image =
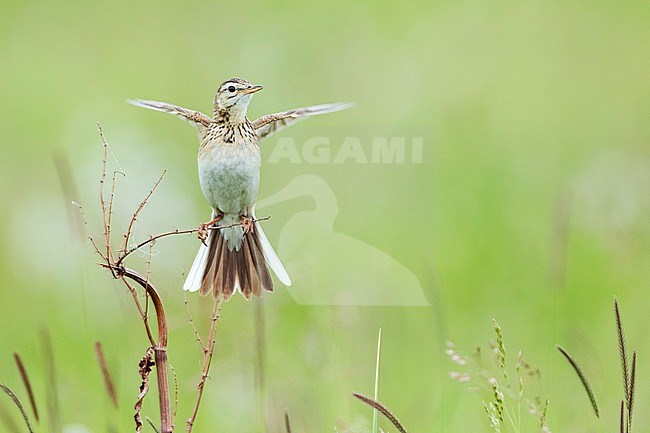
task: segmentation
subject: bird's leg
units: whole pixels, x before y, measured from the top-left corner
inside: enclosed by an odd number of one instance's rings
[[[241,223],[244,229],[244,235],[249,232],[253,233],[254,231],[254,223],[253,218],[245,216],[246,215],[240,215]]]
[[[219,214],[213,219],[205,223],[201,223],[198,228],[198,237],[204,245],[208,246],[205,241],[207,239],[210,227],[211,227],[223,219],[223,215]]]

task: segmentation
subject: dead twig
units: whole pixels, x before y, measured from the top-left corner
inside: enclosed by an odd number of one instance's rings
[[[122,251],[127,251],[128,247],[129,240],[131,236],[133,228],[136,222],[140,212],[144,209],[149,199],[153,194],[157,188],[160,184],[163,178],[166,173],[165,169],[153,186],[149,191],[133,214],[128,226],[126,233],[124,235],[124,241]]]
[[[122,254],[115,263],[115,266],[120,266],[127,257],[134,252],[147,245],[155,242],[159,239],[170,236],[177,235],[182,235],[196,233],[198,232],[198,228],[194,229],[188,229],[182,230],[176,229],[153,236],[126,250]],[[234,223],[226,226],[214,226],[207,229],[210,230],[222,230],[222,229],[235,227],[241,225],[241,223]],[[251,220],[253,223],[270,219],[270,216]]]
[[[194,333],[196,340],[200,345],[202,350],[205,350],[205,346],[201,337],[197,329],[193,319],[189,305],[189,302],[187,296],[187,292],[184,292],[184,303],[186,307],[186,311],[188,316],[188,322],[190,325]]]
[[[203,346],[203,352],[202,371],[201,378],[198,385],[197,384],[198,393],[192,413],[190,417],[187,421],[187,433],[191,433],[200,405],[205,385],[209,372],[214,351],[216,326],[220,315],[221,307],[223,302],[223,298],[217,298],[214,303],[212,317],[207,342],[207,346]]]
[[[179,390],[178,381],[177,377],[176,372],[172,364],[170,364],[170,369],[172,373],[174,386],[174,406],[172,411],[171,420],[172,430],[174,430],[176,421],[178,406],[179,400],[178,395],[179,397]]]

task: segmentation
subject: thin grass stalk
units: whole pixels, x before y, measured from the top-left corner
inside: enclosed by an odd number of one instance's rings
[[[24,407],[19,399],[11,389],[4,384],[0,384],[0,388],[7,394],[18,408],[21,413],[30,433],[34,433],[34,431]]]
[[[403,426],[395,416],[383,405],[377,401],[358,393],[353,393],[353,396],[370,406],[377,409],[381,414],[385,417],[397,428],[399,432],[403,433],[407,433],[406,429]]]
[[[498,347],[497,356],[500,368],[506,384],[508,384],[508,377],[506,365],[506,350],[502,330],[498,322],[494,318],[493,321],[494,328],[497,338],[497,349]]]
[[[614,304],[617,333],[619,348],[621,363],[623,378],[624,390],[625,396],[625,400],[629,407],[630,396],[629,393],[629,373],[627,352],[626,343],[620,313],[618,302],[615,297]]]
[[[634,405],[634,401],[636,382],[636,364],[637,354],[635,350],[632,357],[632,363],[630,375],[629,387],[628,416],[627,429],[628,433],[631,433],[632,429],[633,409]]]
[[[179,390],[178,381],[177,377],[176,372],[172,364],[170,362],[169,366],[172,373],[173,380],[174,386],[174,405],[172,410],[171,419],[172,430],[174,430],[175,426],[178,408],[179,400]]]
[[[625,409],[625,404],[623,400],[621,400],[620,409],[620,419],[619,432],[621,433],[625,433],[625,414],[624,407]]]
[[[118,403],[117,394],[114,383],[110,374],[100,341],[95,343],[95,351],[97,358],[98,363],[103,376],[105,388],[108,395],[114,408],[117,409],[118,407]]]
[[[215,335],[217,323],[220,316],[221,308],[223,302],[223,298],[219,298],[215,300],[213,309],[211,323],[207,341],[207,345],[203,348],[204,355],[203,357],[201,378],[197,386],[198,392],[193,411],[190,417],[187,421],[187,428],[186,433],[191,433],[199,410],[206,382],[208,377],[212,359],[214,353],[215,339]]]
[[[292,433],[290,419],[289,415],[288,410],[285,409],[285,417],[284,415],[285,427],[286,433]]]
[[[266,399],[266,333],[265,318],[264,303],[263,298],[255,302],[255,313],[254,311],[255,320],[255,382],[258,400],[258,415],[260,426],[262,432],[267,432]]]
[[[376,362],[375,376],[374,393],[374,400],[377,401],[378,399],[378,388],[379,380],[380,362],[381,348],[382,328],[379,328],[378,337],[377,347]],[[378,421],[378,412],[377,408],[373,408],[373,433],[377,433]]]
[[[128,251],[129,240],[132,234],[134,226],[137,220],[140,213],[144,208],[162,181],[166,173],[166,170],[164,170],[158,179],[154,184],[142,201],[136,210],[133,214],[128,226],[126,233],[124,235],[123,250],[124,252]]]
[[[38,424],[39,421],[39,415],[35,401],[34,395],[30,380],[26,370],[22,361],[18,353],[14,352],[13,356],[20,374],[22,380],[27,392],[30,405],[35,419]]]
[[[589,382],[576,360],[564,349],[560,346],[556,347],[569,362],[580,379],[584,388],[586,391],[590,400],[591,404],[595,414],[598,418],[600,417],[598,405],[592,388]]]
[[[149,417],[145,417],[146,420],[151,427],[154,431],[156,433],[160,433],[160,432],[156,426],[153,422]]]

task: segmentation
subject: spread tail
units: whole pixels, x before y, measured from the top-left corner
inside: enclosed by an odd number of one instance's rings
[[[214,298],[222,297],[227,301],[238,289],[247,300],[253,295],[260,297],[263,291],[273,291],[273,282],[267,266],[270,266],[283,284],[288,285],[292,284],[287,273],[263,232],[259,224],[255,223],[253,231],[245,234],[240,242],[234,243],[232,238],[235,233],[241,236],[242,232],[240,227],[231,228],[220,230],[211,230],[208,239],[208,246],[201,245],[184,285],[183,289],[187,291],[200,291],[201,296],[211,293]],[[225,220],[220,224],[229,225]]]

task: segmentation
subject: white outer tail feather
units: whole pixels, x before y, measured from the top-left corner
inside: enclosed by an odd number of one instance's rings
[[[279,280],[286,286],[291,286],[292,282],[286,270],[271,245],[263,231],[260,225],[256,223],[255,228],[262,246],[262,252],[265,259],[270,268],[271,268]],[[252,216],[254,220],[255,218],[254,212]]]
[[[200,289],[202,278],[206,267],[208,254],[208,247],[202,243],[191,267],[183,286],[183,291],[195,292]]]
[[[255,230],[259,237],[261,244],[264,257],[268,265],[273,271],[279,280],[286,286],[291,286],[291,280],[287,272],[271,245],[259,224],[255,224]],[[183,291],[195,292],[200,289],[202,280],[207,263],[208,253],[208,247],[202,243],[191,267],[183,286]],[[235,289],[239,290],[239,283]]]

